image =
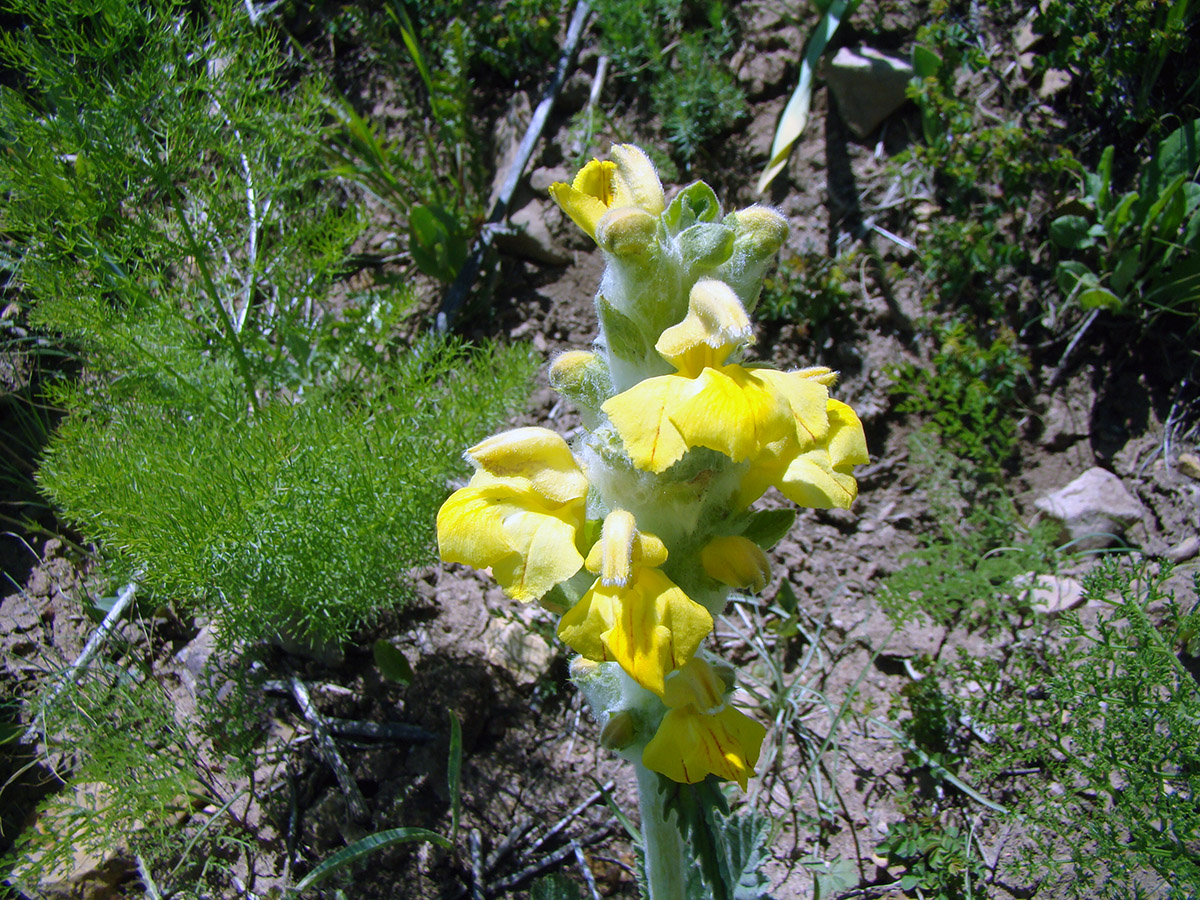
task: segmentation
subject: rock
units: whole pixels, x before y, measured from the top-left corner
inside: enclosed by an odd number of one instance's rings
[[[1039,98],[1048,99],[1064,90],[1071,82],[1071,77],[1068,72],[1057,69],[1047,69],[1043,76],[1042,83],[1038,91]]]
[[[863,139],[906,101],[906,88],[913,75],[911,63],[905,57],[863,45],[857,48],[843,47],[826,67],[824,77],[836,101],[842,118],[853,133]]]
[[[1043,432],[1040,440],[1041,446],[1054,451],[1060,451],[1087,437],[1089,432],[1088,410],[1057,394],[1052,398],[1048,408],[1042,417]]]
[[[1028,587],[1027,596],[1034,611],[1043,614],[1056,613],[1076,608],[1084,604],[1085,598],[1082,584],[1075,579],[1045,574],[1028,573],[1013,580],[1018,587]]]
[[[1183,562],[1190,559],[1200,554],[1200,537],[1195,535],[1191,535],[1180,542],[1166,552],[1165,557],[1172,562],[1177,563]]]
[[[1079,550],[1102,548],[1116,542],[1127,528],[1140,521],[1145,514],[1145,508],[1124,486],[1116,475],[1095,466],[1058,491],[1036,500],[1034,506],[1051,518],[1060,522],[1072,542],[1072,549]]]
[[[538,167],[529,173],[529,188],[540,198],[548,196],[549,188],[553,183],[560,182],[570,184],[576,174],[563,165],[554,167]]]
[[[487,661],[509,672],[519,686],[532,685],[546,673],[554,656],[554,651],[544,638],[532,630],[523,622],[518,620],[492,619],[482,637],[486,648],[484,656]]]
[[[538,200],[533,200],[509,216],[510,229],[497,233],[494,244],[504,253],[552,265],[567,265],[571,259],[570,255],[558,246],[551,237],[546,223],[545,204]]]
[[[1193,479],[1200,480],[1200,458],[1194,453],[1186,452],[1180,454],[1177,458],[1176,463],[1178,470],[1187,476]]]

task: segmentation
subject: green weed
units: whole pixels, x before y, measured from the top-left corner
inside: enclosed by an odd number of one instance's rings
[[[1019,437],[1018,423],[1013,411],[1020,408],[1021,388],[1030,364],[1017,348],[1016,335],[1004,328],[988,343],[984,343],[961,321],[933,324],[933,335],[938,344],[929,370],[908,362],[888,369],[890,394],[899,398],[895,410],[924,418],[926,431],[934,433],[947,451],[975,465],[985,477],[996,478],[1014,457]]]
[[[1005,659],[960,658],[955,678],[980,684],[981,690],[963,701],[977,728],[991,735],[991,742],[979,750],[978,771],[1009,790],[1016,814],[1031,827],[1023,871],[1030,879],[1065,874],[1074,897],[1131,897],[1138,882],[1150,893],[1181,900],[1200,892],[1200,868],[1194,851],[1200,838],[1200,814],[1194,800],[1200,790],[1200,749],[1195,740],[1195,724],[1200,716],[1200,692],[1193,672],[1200,622],[1196,601],[1200,580],[1193,576],[1191,595],[1177,596],[1178,588],[1170,588],[1170,568],[1135,559],[1107,558],[1085,579],[1085,596],[1106,606],[1093,625],[1072,611],[1062,619],[1063,641],[1048,642],[1041,634],[1031,634]],[[1144,878],[1157,873],[1157,884]]]
[[[1200,184],[1195,181],[1200,168],[1200,119],[1183,125],[1158,144],[1138,173],[1137,189],[1119,194],[1113,183],[1114,146],[1105,148],[1096,173],[1085,172],[1079,197],[1067,203],[1050,225],[1050,237],[1062,252],[1056,275],[1063,295],[1084,308],[1099,308],[1137,317],[1148,328],[1162,312],[1185,316],[1193,328],[1200,313]]]
[[[756,312],[762,321],[793,322],[807,332],[822,330],[845,314],[852,295],[847,288],[849,277],[846,270],[854,261],[853,253],[836,258],[811,250],[789,256],[781,260],[776,271],[765,279]]]
[[[1107,142],[1118,141],[1135,155],[1143,138],[1153,140],[1160,136],[1166,123],[1163,113],[1188,116],[1196,113],[1197,71],[1194,56],[1189,58],[1196,7],[1187,0],[1148,2],[1144,0],[1099,0],[1093,3],[1076,0],[1052,0],[1043,4],[1033,26],[1049,39],[1049,49],[1036,55],[1036,64],[1042,72],[1051,68],[1069,71],[1075,79],[1071,95],[1078,104],[1077,109]]]
[[[678,161],[687,169],[706,141],[729,130],[745,113],[745,97],[725,62],[732,51],[733,33],[721,0],[598,0],[593,6],[604,51],[613,59],[614,69],[647,99]]]

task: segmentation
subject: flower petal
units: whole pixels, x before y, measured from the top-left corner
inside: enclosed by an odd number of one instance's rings
[[[705,368],[696,380],[696,389],[690,397],[674,406],[669,418],[688,447],[702,446],[721,452],[738,462],[755,455],[766,445],[787,435],[794,426],[790,407],[785,399],[758,378],[754,372],[737,365],[728,365],[719,369]]]
[[[696,390],[695,380],[675,375],[666,375],[646,379],[606,401],[601,408],[613,424],[621,438],[627,453],[638,468],[656,473],[663,472],[682,457],[689,447],[670,418],[674,410]]]
[[[593,159],[582,168],[570,185],[560,182],[551,184],[549,190],[552,198],[582,230],[594,239],[597,222],[612,205],[614,194],[614,183],[617,167],[613,162]]]
[[[615,194],[610,205],[614,208],[626,206],[636,206],[655,216],[660,215],[665,208],[665,195],[660,181],[650,160],[642,150],[632,144],[614,145],[610,149],[617,171],[614,188]]]
[[[525,602],[540,598],[554,586],[578,572],[584,561],[575,544],[575,537],[584,520],[584,503],[582,499],[557,507],[548,506],[532,491],[518,491],[484,472],[478,472],[468,486],[455,492],[438,511],[437,529],[440,556],[446,562],[458,562],[482,569],[490,566],[497,581],[510,597]]]
[[[538,427],[526,427],[511,430],[492,436],[466,451],[467,457],[478,467],[496,479],[497,483],[507,483],[516,491],[531,490],[551,504],[564,504],[586,497],[588,482],[565,440],[552,430]]]
[[[700,555],[701,564],[708,575],[718,581],[731,587],[759,592],[765,588],[770,578],[770,564],[763,550],[751,540],[739,535],[716,537],[702,549]]]
[[[757,762],[766,731],[764,727],[735,708],[728,706],[714,714],[703,714],[693,706],[670,710],[663,719],[654,737],[644,749],[642,760],[646,767],[681,783],[697,783],[711,774],[723,779],[736,781],[744,791]]]
[[[655,346],[657,351],[681,373],[689,377],[696,377],[707,366],[720,366],[734,349],[750,343],[753,339],[753,331],[747,314],[736,294],[727,284],[715,279],[700,279],[692,288],[689,294],[688,312],[684,319],[662,332]]]
[[[712,617],[704,607],[693,600],[656,568],[639,567],[627,588],[604,586],[600,579],[561,620],[558,630],[559,637],[580,654],[599,661],[616,661],[627,674],[645,688],[661,696],[666,675],[685,664],[712,629]]]

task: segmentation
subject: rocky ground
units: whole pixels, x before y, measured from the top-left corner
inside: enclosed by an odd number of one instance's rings
[[[452,799],[446,780],[451,710],[462,723],[461,817],[456,852],[407,843],[378,852],[352,878],[347,897],[438,897],[524,895],[531,872],[561,872],[601,897],[635,897],[631,842],[604,800],[633,809],[631,772],[597,744],[597,730],[566,677],[566,655],[547,612],[510,602],[487,576],[458,566],[437,566],[414,573],[421,601],[360,637],[336,664],[269,652],[253,710],[265,729],[254,790],[230,806],[245,844],[229,852],[228,896],[262,896],[354,839],[380,829],[415,826],[450,832]],[[772,555],[774,581],[759,600],[736,604],[717,628],[715,641],[770,690],[743,699],[776,723],[746,802],[780,825],[767,871],[779,900],[813,897],[814,874],[837,864],[848,896],[904,896],[872,850],[902,813],[895,798],[911,775],[902,747],[881,722],[923,658],[990,651],[980,636],[914,623],[898,628],[878,606],[880,586],[930,525],[928,472],[912,465],[909,437],[922,425],[894,413],[887,366],[928,355],[917,328],[925,288],[914,266],[928,204],[906,193],[890,159],[920,130],[913,107],[903,106],[857,137],[827,88],[817,89],[809,129],[767,198],[793,225],[786,252],[861,249],[836,333],[813,334],[798,322],[762,328],[756,351],[779,366],[827,365],[842,372],[836,396],[856,408],[865,424],[873,461],[859,472],[860,497],[852,511],[805,511]],[[1151,557],[1196,567],[1200,494],[1196,433],[1183,428],[1152,363],[1113,352],[1112,342],[1096,332],[1053,389],[1047,387],[1061,356],[1035,358],[1027,402],[1004,412],[1021,421],[1021,459],[1008,487],[1022,518],[1059,517],[1079,534],[1120,529],[1129,546]],[[489,299],[469,308],[461,324],[466,335],[528,340],[547,361],[558,351],[588,346],[596,331],[591,301],[603,264],[599,253],[546,198],[547,185],[573,175],[570,117],[585,102],[596,68],[597,48],[586,44],[513,204],[511,217],[525,232],[502,243]],[[28,696],[37,678],[76,659],[96,625],[80,611],[79,594],[88,579],[61,542],[38,532],[6,536],[6,569],[16,578],[0,605],[3,682],[11,696]],[[712,184],[728,209],[760,201],[753,189],[792,83],[805,31],[769,3],[739,3],[745,38],[732,63],[752,103],[749,121],[694,172]],[[158,618],[121,624],[123,639],[155,647],[156,671],[185,720],[206,688],[220,692],[219,657],[202,622],[179,622],[164,610]],[[135,860],[115,846],[60,873],[60,889],[88,898],[141,895]],[[924,10],[871,2],[859,19],[871,27],[845,39],[907,54]],[[339,779],[314,723],[318,718],[416,726],[400,737],[334,736],[351,788]],[[499,179],[539,97],[517,91],[494,125]],[[578,420],[543,377],[517,424],[542,424],[570,437]],[[1071,587],[1094,558],[1077,555],[1045,589],[1045,613],[1033,626],[1052,631],[1059,610],[1082,602]],[[55,786],[50,759],[22,772],[11,758],[5,799],[20,808]],[[804,639],[790,641],[763,628],[785,582],[801,602]],[[371,649],[381,637],[403,652],[415,672],[408,686],[383,678]],[[614,140],[644,140],[631,110],[618,110],[593,142],[598,155]],[[981,835],[989,867],[1000,862],[1013,835],[994,826]],[[209,751],[207,777],[231,798],[242,786]],[[291,678],[306,686],[317,715],[305,716]],[[987,896],[1028,895],[1029,885],[992,886]]]

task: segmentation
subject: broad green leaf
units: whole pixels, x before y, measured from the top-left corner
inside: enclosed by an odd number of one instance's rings
[[[798,85],[785,107],[775,134],[768,163],[757,184],[757,193],[763,193],[786,165],[792,149],[806,127],[812,97],[812,83],[817,63],[839,26],[844,16],[856,7],[860,0],[833,0],[810,36],[801,64]]]
[[[924,44],[918,44],[914,46],[912,57],[914,74],[917,78],[922,79],[937,76],[941,69],[943,61],[939,54]]]
[[[1094,242],[1089,233],[1091,223],[1085,217],[1077,215],[1065,215],[1057,218],[1051,222],[1049,230],[1051,239],[1059,246],[1066,249],[1081,250],[1093,246]]]
[[[1093,287],[1080,292],[1078,299],[1082,307],[1086,309],[1101,308],[1116,311],[1123,307],[1123,301],[1111,291],[1102,287]]]
[[[389,641],[381,638],[375,641],[373,645],[373,654],[375,663],[380,672],[386,679],[404,685],[408,685],[412,682],[414,675],[412,668],[403,652]]]
[[[1114,267],[1110,282],[1113,292],[1119,295],[1123,294],[1136,277],[1141,267],[1141,255],[1136,247],[1126,250],[1119,256]]]
[[[796,508],[782,508],[757,511],[751,514],[741,534],[765,550],[769,549],[785,536],[792,526],[796,517]]]
[[[1068,297],[1078,290],[1081,283],[1085,287],[1098,284],[1098,279],[1085,264],[1077,261],[1070,260],[1059,262],[1056,272],[1056,280],[1061,293]]]

